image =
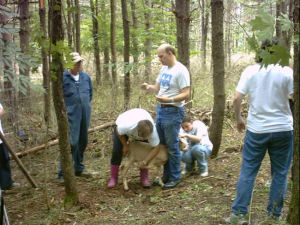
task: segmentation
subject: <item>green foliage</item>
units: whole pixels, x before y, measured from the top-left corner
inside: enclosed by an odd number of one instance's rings
[[[10,41],[13,36],[17,36],[19,33],[19,29],[12,27],[14,26],[10,23],[12,18],[16,16],[16,14],[11,12],[9,8],[1,6],[1,14],[5,15],[8,19],[8,23],[1,26],[0,29],[0,68],[2,68],[0,75],[4,81],[10,81],[15,90],[24,94],[26,94],[28,87],[37,91],[43,91],[43,89],[40,85],[32,83],[29,77],[22,73],[25,69],[30,68],[37,68],[39,62],[37,58],[32,56],[30,48],[27,53],[23,53],[17,43]],[[6,42],[2,41],[4,37],[8,37]],[[15,65],[18,65],[19,71],[17,71]]]
[[[262,9],[262,8],[257,11],[255,18],[249,22],[250,26],[251,24],[252,36],[247,38],[248,46],[249,44],[250,49],[256,52],[256,57],[261,59],[261,66],[266,66],[270,64],[279,64],[283,66],[289,65],[289,60],[291,57],[287,47],[283,45],[280,39],[278,45],[262,50],[260,48],[260,43],[267,39],[271,40],[274,34],[275,28],[275,24],[276,20],[273,16]],[[288,31],[292,29],[292,23],[289,19],[287,15],[282,14],[279,20],[281,26],[281,30]]]

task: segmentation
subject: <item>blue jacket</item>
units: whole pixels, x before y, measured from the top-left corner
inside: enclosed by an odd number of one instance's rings
[[[89,121],[91,111],[90,102],[92,99],[93,93],[93,89],[91,79],[87,73],[83,72],[79,72],[79,80],[77,83],[68,70],[63,73],[63,87],[64,99],[68,116],[69,121],[80,120],[82,116],[81,117],[81,113],[85,114],[87,121]]]

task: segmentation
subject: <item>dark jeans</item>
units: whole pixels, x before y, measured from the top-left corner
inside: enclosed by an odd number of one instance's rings
[[[111,165],[120,165],[122,160],[123,152],[122,150],[123,148],[122,144],[118,136],[117,131],[117,127],[114,128],[113,139],[113,146],[111,160]]]
[[[0,183],[1,189],[6,189],[10,187],[12,185],[13,181],[11,177],[11,172],[9,155],[8,150],[7,150],[5,145],[3,144],[4,143],[0,144]]]

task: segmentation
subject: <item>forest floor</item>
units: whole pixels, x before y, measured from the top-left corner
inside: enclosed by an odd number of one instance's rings
[[[109,177],[110,156],[112,145],[112,127],[99,131],[94,132],[89,135],[89,144],[85,154],[85,164],[88,171],[96,173],[92,178],[75,177],[80,199],[79,205],[68,210],[64,208],[64,185],[57,178],[59,151],[57,145],[20,159],[38,184],[38,188],[32,188],[14,161],[11,161],[14,180],[21,183],[22,187],[4,192],[4,196],[9,218],[12,225],[49,225],[68,224],[72,225],[91,224],[129,224],[148,225],[152,224],[173,225],[177,224],[196,225],[212,225],[225,224],[224,219],[231,214],[231,206],[236,194],[236,184],[239,174],[241,159],[241,150],[244,135],[237,132],[232,115],[232,108],[227,100],[222,139],[222,143],[217,158],[208,159],[209,171],[209,176],[203,178],[196,174],[186,177],[182,177],[180,185],[174,189],[168,190],[163,190],[159,187],[152,187],[148,189],[144,189],[140,186],[138,169],[134,167],[129,171],[129,191],[124,191],[120,179],[118,186],[112,189],[106,188]],[[270,177],[270,166],[268,154],[266,155],[256,180],[249,212],[249,220],[251,225],[261,224],[266,218],[266,207],[269,193]],[[120,109],[123,99],[111,101],[112,97],[108,89],[102,89],[96,92],[93,102],[93,113],[91,127],[97,126],[109,121],[113,121],[122,110]],[[209,74],[197,77],[194,72],[193,108],[191,110],[194,119],[203,119],[202,115],[208,115],[212,107],[213,91],[206,87],[212,86],[212,78]],[[155,101],[153,97],[141,95],[140,91],[136,89],[132,96],[133,108],[142,105],[155,116]],[[231,91],[227,84],[226,95],[231,98],[241,70],[245,66],[234,66],[232,71],[226,75],[226,82],[232,86]],[[33,136],[42,136],[45,132],[41,130],[42,116],[36,120],[33,115],[28,115],[22,120],[31,122],[26,131],[35,132]],[[289,185],[281,220],[285,219],[287,214],[291,190],[289,177]],[[16,143],[7,136],[12,145]],[[37,109],[37,113],[41,113],[42,109]],[[96,96],[99,91],[101,98]],[[277,224],[286,224],[283,221]]]

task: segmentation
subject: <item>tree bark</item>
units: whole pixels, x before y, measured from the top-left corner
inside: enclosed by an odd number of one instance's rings
[[[76,50],[80,55],[81,53],[81,48],[80,31],[80,9],[79,0],[75,0],[75,27],[76,43]]]
[[[145,82],[149,82],[152,71],[151,63],[152,59],[151,52],[152,46],[151,31],[150,31],[152,27],[151,19],[152,17],[150,9],[152,8],[152,5],[151,0],[145,0],[145,6],[146,4],[144,16],[145,16],[145,25],[146,33],[145,48],[144,52],[145,56],[145,69],[144,78]]]
[[[206,0],[201,0],[201,34],[202,32],[201,39],[201,49],[200,47],[201,53],[201,70],[207,71],[206,70],[206,58],[207,48],[206,48],[208,29],[209,13]],[[200,0],[199,1],[199,6],[200,4]]]
[[[72,38],[73,40],[72,33],[72,13],[70,9],[71,9],[71,0],[67,0],[67,8],[68,6],[67,15],[67,25],[66,23],[67,29],[68,45],[70,47],[72,47]]]
[[[299,168],[299,111],[299,72],[300,74],[299,67],[299,42],[294,42],[294,65],[293,69],[294,77],[294,143],[293,162],[292,171],[293,169],[292,192],[291,200],[289,208],[287,219],[288,224],[299,224]],[[299,17],[299,12],[300,6],[299,1],[295,0],[294,3],[294,34],[298,36],[300,32],[299,25],[300,20]]]
[[[137,77],[138,73],[139,64],[138,60],[139,56],[139,50],[138,46],[137,33],[138,23],[136,13],[136,5],[135,0],[131,0],[131,5],[132,23],[132,28],[130,34],[131,34],[132,42],[131,54],[133,57],[133,73],[134,77]]]
[[[211,0],[211,6],[212,14],[211,12],[212,38],[212,51],[213,73],[213,82],[214,98],[214,102],[212,114],[212,122],[211,126],[209,130],[210,135],[209,136],[213,144],[212,157],[216,157],[218,153],[220,146],[222,138],[222,132],[224,116],[225,102],[224,74],[224,50],[223,43],[224,45],[223,34],[223,25],[224,9],[222,0]]]
[[[51,104],[50,93],[50,83],[49,72],[48,59],[48,55],[45,46],[47,38],[46,19],[46,11],[45,7],[44,0],[40,0],[39,9],[40,23],[40,27],[42,34],[42,44],[41,48],[42,64],[43,84],[43,88],[45,89],[44,98],[44,119],[47,125],[49,121],[51,116],[51,112],[50,108]]]
[[[111,13],[111,29],[110,27],[111,33],[111,38],[110,42],[111,46],[111,61],[112,67],[111,65],[112,71],[112,78],[113,84],[115,87],[117,83],[117,79],[116,62],[117,62],[116,57],[116,43],[115,45],[116,39],[116,0],[112,0],[110,1]]]
[[[52,84],[52,92],[54,105],[57,119],[59,138],[59,145],[61,156],[62,168],[64,172],[65,195],[65,204],[66,208],[71,207],[79,202],[78,194],[76,186],[76,182],[74,172],[73,164],[70,153],[71,151],[69,139],[69,128],[66,110],[64,103],[63,92],[62,80],[63,70],[63,56],[60,52],[56,51],[52,51],[52,58],[51,67],[53,76],[51,76]],[[62,18],[61,5],[61,0],[50,0],[49,9],[51,12],[52,17],[51,22],[51,37],[50,35],[52,45],[63,44],[64,37],[63,36]]]
[[[20,35],[20,45],[21,51],[25,54],[27,53],[29,49],[30,30],[29,21],[30,23],[29,4],[29,0],[19,0],[18,4],[19,8],[20,26],[19,37]],[[26,87],[26,93],[24,93],[20,92],[20,100],[22,101],[18,101],[23,105],[30,108],[30,88],[31,87],[26,84],[22,84]],[[29,75],[30,70],[29,66],[25,66],[25,68],[20,68],[20,74],[29,78],[30,74]]]
[[[93,36],[94,46],[94,59],[96,70],[96,83],[98,87],[101,83],[101,72],[100,57],[99,42],[98,38],[99,40],[98,21],[97,17],[98,15],[98,5],[96,0],[96,4],[95,5],[93,0],[90,0],[90,4],[92,16],[93,26],[92,32]]]
[[[178,60],[187,67],[188,71],[190,66],[189,57],[190,50],[189,43],[189,34],[190,14],[190,0],[176,0],[175,10],[174,12],[176,19],[176,23],[177,31],[176,35],[178,51]]]
[[[103,39],[103,41],[101,42],[104,49],[104,58],[103,73],[103,77],[106,82],[109,82],[110,78],[110,72],[109,68],[110,58],[110,49],[108,33],[108,24],[106,18],[107,13],[106,6],[106,2],[105,0],[101,0],[101,11],[103,16],[102,17],[102,24],[101,35]]]
[[[127,7],[127,0],[121,0],[122,12],[123,27],[124,41],[124,51],[123,55],[124,59],[124,85],[124,108],[127,109],[129,108],[130,98],[130,71],[129,66],[130,46],[130,32],[128,16]]]

